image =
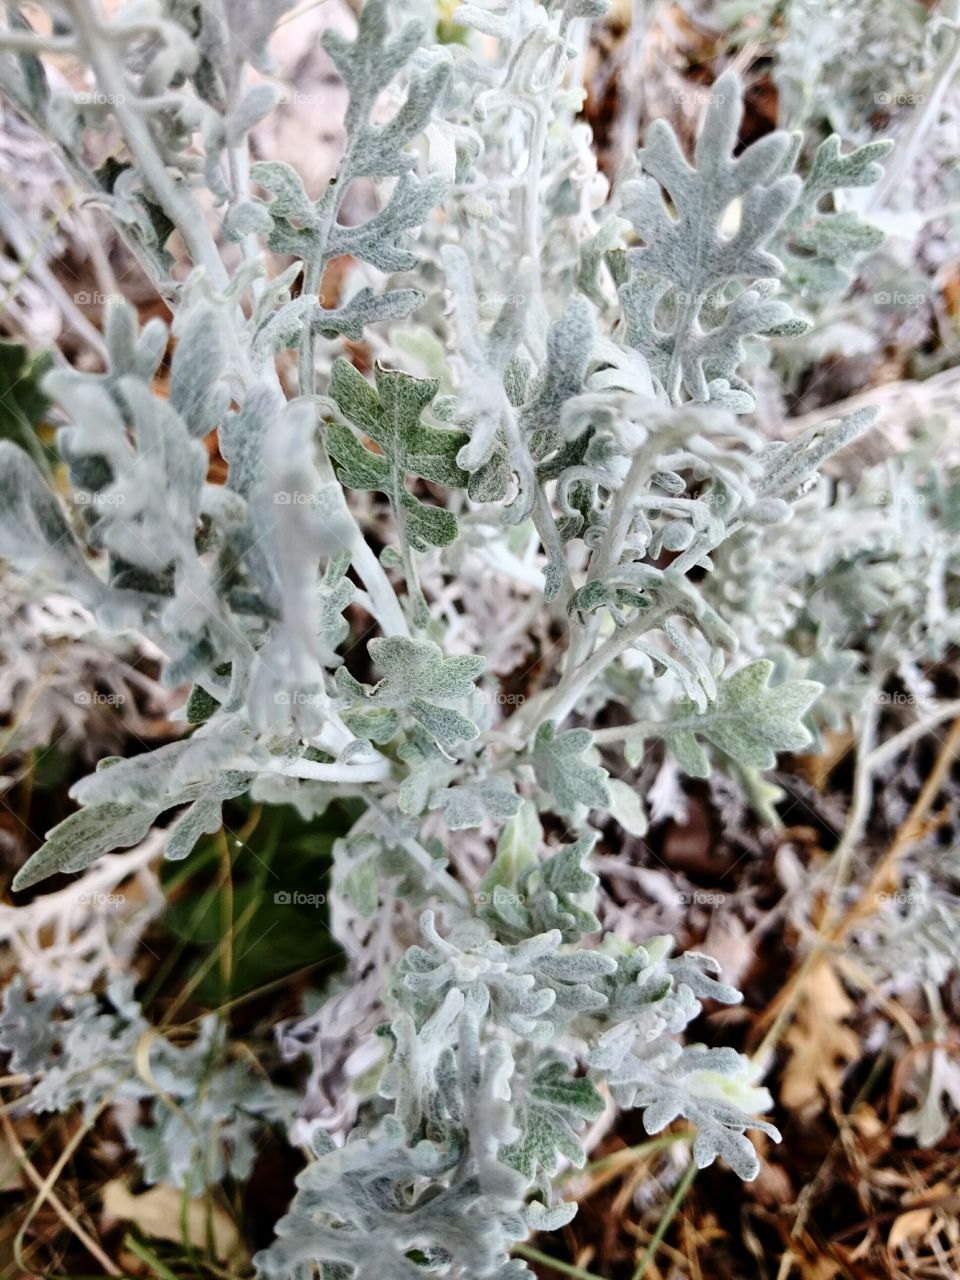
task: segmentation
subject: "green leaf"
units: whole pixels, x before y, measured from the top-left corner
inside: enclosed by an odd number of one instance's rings
[[[145,838],[161,809],[137,804],[107,802],[86,807],[71,815],[48,832],[46,842],[17,873],[12,884],[13,891],[25,889],[56,873],[81,871],[105,853],[135,845]]]
[[[402,637],[391,636],[370,640],[367,649],[379,669],[385,673],[378,686],[378,693],[382,699],[387,695],[405,701],[412,697],[435,698],[463,698],[475,693],[474,682],[484,669],[485,659],[476,655],[446,656],[434,642],[412,640]]]
[[[588,1079],[573,1077],[565,1065],[556,1061],[537,1073],[531,1085],[528,1103],[518,1110],[517,1122],[522,1135],[513,1142],[501,1148],[499,1154],[501,1160],[533,1181],[540,1170],[549,1175],[555,1174],[560,1166],[560,1158],[565,1157],[576,1168],[583,1167],[586,1154],[576,1133],[587,1119],[594,1119],[603,1112],[603,1099]]]
[[[345,874],[337,880],[338,890],[345,899],[352,904],[361,915],[368,919],[374,917],[379,904],[379,890],[377,868],[377,860],[375,856],[369,856],[360,860]]]
[[[355,700],[345,713],[354,731],[375,741],[386,741],[392,738],[398,726],[397,709],[407,709],[435,740],[447,746],[475,738],[480,731],[475,722],[456,709],[438,703],[467,698],[476,693],[474,681],[483,669],[486,660],[476,655],[446,656],[436,643],[396,636],[374,638],[368,645],[370,656],[384,675],[375,687],[371,689],[357,681],[342,667],[337,671],[336,680],[339,691]],[[412,809],[407,807],[415,801],[407,789],[401,804],[405,812],[420,812],[423,806]]]
[[[788,286],[799,294],[820,298],[842,291],[850,281],[851,269],[858,254],[878,247],[884,240],[884,233],[855,214],[847,211],[825,212],[820,207],[824,197],[838,189],[871,186],[883,176],[881,161],[893,147],[892,139],[870,142],[842,156],[839,136],[833,134],[820,144],[795,206],[778,233],[776,249],[786,268]]]
[[[33,357],[23,344],[0,340],[0,439],[8,440],[18,445],[29,454],[44,473],[49,474],[53,453],[41,440],[37,430],[45,417],[50,401],[41,388],[41,382],[52,361],[48,353]]]
[[[779,131],[767,135],[733,158],[742,113],[740,81],[729,71],[715,85],[696,145],[693,168],[686,160],[676,136],[666,121],[654,120],[639,158],[644,176],[623,186],[623,207],[643,245],[629,250],[630,280],[620,291],[631,344],[643,353],[673,401],[678,402],[681,384],[693,400],[722,402],[741,412],[752,404],[750,389],[736,374],[744,355],[743,337],[774,331],[795,320],[789,305],[769,298],[782,267],[766,247],[798,197],[801,181],[790,173],[797,153],[798,137]],[[729,235],[722,228],[724,217],[734,203],[739,206],[739,226]],[[742,281],[759,287],[742,289]],[[676,213],[668,212],[667,199]]]
[[[474,740],[479,734],[479,728],[474,722],[454,709],[437,706],[419,699],[413,699],[410,704],[410,711],[437,741],[446,746],[452,746],[460,742]]]
[[[743,766],[760,769],[773,767],[778,752],[798,750],[810,744],[811,736],[802,719],[810,705],[822,690],[822,686],[814,681],[798,680],[771,687],[768,682],[773,668],[772,662],[761,660],[749,664],[719,685],[717,697],[703,713],[697,713],[694,702],[686,698],[679,706],[675,720],[660,734],[685,771],[693,776],[704,777],[709,774],[709,761],[697,738],[702,737]]]
[[[391,469],[388,460],[364,447],[356,438],[349,428],[333,423],[327,428],[326,440],[328,451],[338,464],[338,477],[341,482],[354,489],[386,491],[391,482]]]
[[[501,777],[493,776],[463,785],[448,788],[440,793],[432,802],[430,808],[442,808],[445,821],[449,829],[456,830],[479,827],[486,818],[501,819],[511,818],[519,811],[522,802],[511,784]]]
[[[221,706],[221,702],[199,685],[194,685],[191,689],[185,712],[187,723],[193,725],[205,723]]]
[[[599,923],[591,908],[599,880],[582,866],[595,845],[596,833],[591,833],[570,845],[559,848],[540,865],[537,861],[537,851],[542,835],[537,822],[539,836],[515,855],[521,860],[514,869],[512,863],[518,838],[515,832],[508,836],[509,829],[518,819],[512,819],[502,835],[497,858],[480,886],[478,914],[501,939],[518,943],[531,936],[557,930],[565,942],[578,942],[583,934],[598,931]]]
[[[543,830],[536,807],[530,800],[524,800],[515,814],[506,822],[498,840],[496,856],[480,885],[482,891],[490,894],[497,885],[514,889],[522,872],[537,865],[537,853],[543,838]]]
[[[565,403],[580,392],[590,357],[594,334],[594,322],[590,306],[584,298],[574,295],[559,320],[549,326],[547,340],[547,358],[538,378],[535,398],[522,409],[519,417],[524,431],[532,432],[556,427]]]
[[[164,856],[171,861],[181,860],[191,853],[202,836],[216,833],[222,825],[222,805],[225,800],[234,799],[246,792],[251,780],[250,775],[226,773],[210,782],[200,797],[192,802],[172,827],[164,851]]]
[[[538,1100],[554,1107],[587,1118],[596,1118],[603,1112],[603,1099],[589,1079],[571,1076],[564,1064],[558,1062],[550,1065],[538,1074],[531,1087],[530,1095]]]
[[[391,708],[374,705],[365,706],[361,703],[348,708],[343,714],[344,722],[358,739],[364,739],[379,745],[390,741],[398,731],[400,722],[397,712]]]
[[[572,844],[562,847],[543,864],[542,872],[545,886],[558,895],[580,895],[591,892],[596,888],[599,882],[598,877],[592,872],[583,869],[583,861],[591,852],[596,841],[596,833],[591,833]]]
[[[425,503],[408,491],[406,477],[410,475],[448,486],[465,488],[470,477],[457,465],[456,456],[468,439],[463,433],[424,424],[420,416],[436,395],[438,384],[435,379],[422,379],[376,365],[374,389],[345,358],[334,362],[329,392],[343,415],[375,448],[358,441],[350,428],[336,423],[326,429],[327,448],[337,465],[338,478],[351,488],[378,490],[388,496],[397,524],[410,596],[421,599],[413,572],[410,548],[420,551],[448,545],[458,536],[459,526],[454,513]]]
[[[635,788],[622,780],[610,778],[606,784],[611,798],[610,813],[629,835],[641,837],[646,833],[648,824],[641,797]]]
[[[546,721],[537,731],[533,752],[533,765],[538,783],[553,796],[558,812],[571,812],[578,804],[606,808],[610,806],[610,796],[605,783],[608,775],[603,768],[591,764],[582,758],[592,745],[594,736],[585,728],[571,729],[558,734],[553,721]]]
[[[343,336],[357,342],[362,341],[364,327],[369,324],[390,320],[404,320],[423,304],[423,294],[417,289],[403,289],[389,290],[381,295],[375,295],[371,289],[364,287],[343,304],[335,309],[326,309],[318,305],[310,314],[310,322],[313,328],[326,338]]]
[[[375,390],[348,361],[342,358],[335,362],[331,376],[331,394],[346,417],[379,446],[389,465],[399,472],[408,472],[439,484],[464,487],[468,476],[456,463],[456,455],[467,439],[462,432],[428,426],[421,422],[421,414],[435,397],[439,386],[435,379],[420,379],[401,371],[375,366]]]

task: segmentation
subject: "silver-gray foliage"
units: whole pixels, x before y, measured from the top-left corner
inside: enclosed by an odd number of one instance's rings
[[[552,1198],[549,1179],[567,1162],[579,1168],[586,1159],[579,1132],[604,1111],[606,1089],[624,1107],[642,1107],[647,1131],[656,1132],[681,1114],[698,1125],[695,1158],[702,1168],[721,1154],[744,1179],[757,1175],[758,1161],[744,1130],[758,1127],[776,1139],[776,1129],[750,1115],[766,1091],[751,1088],[752,1064],[734,1051],[680,1046],[674,1038],[700,1011],[700,997],[735,1004],[739,993],[715,979],[716,964],[700,954],[671,959],[669,938],[654,939],[647,947],[619,946],[611,935],[600,948],[581,947],[581,936],[599,928],[587,905],[598,878],[584,867],[593,840],[560,848],[538,863],[536,851],[508,824],[497,859],[478,898],[477,913],[442,930],[431,910],[421,916],[423,944],[410,948],[397,968],[390,997],[393,1019],[384,1029],[390,1061],[380,1079],[379,1094],[394,1104],[390,1116],[356,1132],[341,1150],[321,1136],[315,1161],[301,1174],[291,1212],[277,1224],[278,1240],[256,1259],[265,1276],[285,1277],[313,1261],[340,1264],[360,1280],[421,1274],[427,1258],[432,1275],[486,1278],[525,1274],[523,1263],[509,1259],[509,1246],[531,1229],[550,1230],[569,1220],[576,1206]]]
[[[568,1220],[574,1206],[554,1203],[551,1175],[583,1160],[582,1130],[608,1103],[641,1108],[651,1133],[683,1115],[695,1126],[698,1165],[721,1156],[745,1179],[759,1167],[746,1133],[770,1099],[739,1054],[678,1041],[704,1000],[736,1001],[706,956],[671,957],[669,939],[638,948],[597,933],[590,811],[641,828],[644,800],[619,776],[652,740],[662,740],[691,775],[724,770],[738,781],[810,742],[808,707],[822,685],[765,662],[733,557],[742,545],[791,547],[792,517],[826,459],[870,424],[864,412],[773,444],[737,417],[754,407],[749,375],[769,345],[805,329],[793,307],[818,278],[833,284],[873,234],[816,212],[833,187],[875,180],[880,149],[823,147],[806,182],[794,173],[799,140],[779,130],[733,157],[742,89],[732,73],[717,83],[690,163],[665,123],[650,129],[637,177],[599,208],[589,195],[590,145],[563,77],[596,3],[470,3],[457,11],[465,42],[431,45],[416,22],[393,23],[386,0],[366,0],[354,41],[328,34],[324,44],[349,90],[346,149],[336,178],[315,199],[289,164],[249,159],[248,136],[275,101],[269,81],[246,88],[245,59],[265,70],[267,33],[287,5],[138,6],[135,23],[76,0],[49,40],[20,27],[0,35],[0,77],[19,108],[56,141],[79,184],[109,213],[173,307],[175,348],[166,398],[153,385],[171,335],[119,303],[106,316],[107,367],[97,374],[58,369],[48,385],[65,418],[57,444],[69,467],[71,511],[15,445],[0,445],[0,554],[84,602],[105,629],[141,631],[163,651],[168,686],[191,686],[184,739],[125,761],[107,759],[71,793],[81,806],[16,875],[17,890],[139,841],[157,821],[168,821],[166,856],[180,859],[220,824],[222,803],[245,793],[319,815],[334,795],[360,797],[365,814],[339,848],[333,881],[341,908],[371,918],[399,898],[422,906],[422,943],[399,956],[380,998],[389,1007],[378,1096],[342,1149],[319,1139],[291,1210],[258,1263],[265,1276],[301,1276],[314,1260],[335,1280],[390,1276],[509,1277],[527,1273],[510,1244]],[[557,679],[505,717],[487,655],[447,650],[457,611],[443,600],[444,583],[479,562],[503,588],[533,579],[568,640]],[[194,1179],[193,1149],[154,1102],[154,1130],[126,1132],[151,1176]],[[108,1016],[85,1004],[55,1028],[60,1040],[89,1023],[110,1059],[130,1054],[142,1023],[127,1005]],[[96,71],[98,93],[92,106],[49,91],[42,64],[46,52],[71,52]],[[51,1049],[30,1010],[12,993],[2,1027],[17,1062],[30,1071]],[[416,353],[416,373],[377,362],[371,380],[330,349],[379,323],[379,351]],[[128,157],[109,172],[88,170],[84,138],[107,122],[119,129]],[[458,833],[475,828],[497,855],[479,886],[457,874]],[[93,1096],[66,1076],[70,1055],[30,1094],[31,1106],[60,1106]],[[330,308],[319,297],[325,265],[351,255],[360,287]],[[343,195],[355,180],[373,185],[379,210],[360,225],[342,221]],[[545,850],[533,803],[568,822],[577,841]],[[210,482],[205,442],[214,436],[229,467],[225,485]],[[618,703],[624,728],[569,726],[576,711],[602,717]],[[365,613],[377,637],[350,647],[346,609]],[[274,357],[297,353],[297,393],[283,390]],[[174,279],[171,232],[179,230],[190,271]],[[168,1047],[170,1091],[175,1083],[188,1051]],[[395,107],[386,121],[375,100],[389,86]],[[272,276],[266,249],[294,261]],[[213,227],[195,193],[206,188]]]
[[[228,1176],[241,1179],[249,1175],[264,1126],[289,1121],[295,1099],[290,1091],[277,1088],[239,1057],[231,1060],[224,1025],[215,1017],[204,1018],[194,1042],[180,1046],[156,1031],[144,1017],[127,980],[115,980],[103,1000],[89,994],[69,1000],[43,989],[28,998],[25,979],[17,977],[5,988],[0,1016],[0,1049],[10,1054],[11,1067],[35,1079],[16,1105],[33,1113],[62,1112],[79,1105],[88,1121],[108,1104],[125,1139],[135,1153],[146,1181],[188,1188],[192,1195]]]

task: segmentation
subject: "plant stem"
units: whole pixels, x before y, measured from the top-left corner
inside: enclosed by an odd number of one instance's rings
[[[676,1214],[681,1206],[698,1172],[696,1162],[692,1160],[678,1183],[670,1202],[646,1248],[642,1257],[633,1275],[632,1280],[642,1280]]]
[[[614,495],[610,504],[610,518],[599,545],[589,558],[586,575],[587,580],[597,579],[620,562],[638,504],[638,495],[648,480],[651,468],[660,452],[660,440],[656,440],[639,449],[632,459],[623,482]],[[583,623],[571,629],[571,641],[564,670],[578,667],[589,655],[594,645],[599,627],[599,619],[592,615]],[[660,502],[664,506],[675,500],[665,496]],[[645,501],[650,502],[650,496],[645,494]]]
[[[637,721],[628,724],[612,726],[595,731],[594,736],[595,743],[600,744],[618,743],[636,736],[659,736],[658,729],[662,732],[663,725],[648,721]],[[674,722],[671,722],[671,728],[675,727]]]
[[[284,765],[280,771],[284,776],[328,782],[357,783],[373,782],[386,780],[390,774],[390,762],[383,758],[369,763],[346,764],[340,763],[325,763],[304,759],[300,759]]]
[[[546,351],[546,325],[547,315],[543,300],[540,248],[543,239],[541,223],[540,197],[546,146],[551,115],[550,107],[563,74],[568,20],[564,11],[561,17],[557,35],[557,42],[550,56],[550,64],[542,94],[532,104],[534,114],[528,152],[529,157],[523,190],[523,234],[524,252],[531,265],[531,287],[534,295],[528,312],[537,328],[536,332],[529,334],[532,350],[539,363]]]
[[[874,189],[869,206],[872,210],[888,205],[892,193],[909,185],[918,148],[927,136],[931,126],[938,118],[945,96],[960,68],[960,34],[956,27],[959,6],[954,5],[950,35],[936,65],[933,70],[929,90],[920,100],[920,109],[913,113],[907,126],[898,139],[889,164],[883,177]]]
[[[875,686],[868,694],[863,725],[858,746],[851,805],[841,838],[834,850],[828,864],[833,874],[830,892],[825,909],[821,933],[827,934],[839,910],[841,897],[846,884],[846,878],[849,861],[869,819],[871,809],[873,773],[871,755],[879,714],[878,691]]]
[[[646,1156],[668,1148],[682,1141],[688,1141],[695,1137],[695,1130],[682,1130],[660,1135],[646,1142],[630,1147],[623,1148],[597,1160],[588,1163],[581,1170],[571,1170],[569,1176],[580,1176],[601,1171],[615,1164],[636,1161]]]
[[[538,725],[549,719],[561,723],[574,708],[580,697],[609,664],[613,661],[641,635],[657,626],[662,616],[661,610],[652,610],[615,631],[581,666],[568,668],[559,682],[539,705],[532,699],[518,714],[516,732],[523,736],[531,736]]]
[[[552,1257],[527,1244],[516,1244],[513,1249],[513,1254],[549,1267],[560,1274],[573,1277],[577,1280],[602,1280],[602,1278],[593,1273]]]
[[[177,1280],[176,1275],[145,1245],[140,1242],[132,1234],[127,1233],[124,1238],[124,1247],[145,1263],[160,1280]]]
[[[352,562],[369,595],[371,611],[385,634],[409,637],[410,630],[396,593],[384,569],[367,543],[355,517],[344,496],[342,506],[347,518],[353,527]],[[337,185],[327,202],[323,221],[318,230],[318,252],[305,266],[302,291],[304,297],[316,296],[318,307],[320,303],[319,294],[326,257],[326,243],[337,216],[351,178],[352,151],[349,145],[339,164],[335,181]],[[315,394],[315,335],[312,322],[308,317],[301,335],[298,356],[298,378],[300,395],[311,396]],[[318,467],[325,479],[336,482],[335,474],[321,436]]]
[[[59,55],[73,55],[76,49],[72,36],[59,37],[55,36],[44,37],[35,34],[28,30],[14,30],[8,29],[0,32],[0,51],[37,56],[44,54]]]
[[[872,770],[876,770],[893,759],[913,743],[921,738],[942,722],[960,716],[960,698],[938,704],[923,718],[902,730],[873,749],[870,754],[870,765]]]
[[[226,270],[199,205],[190,192],[171,178],[147,126],[136,111],[127,105],[127,85],[111,44],[105,38],[98,19],[84,0],[67,0],[87,59],[94,73],[99,89],[113,98],[113,109],[131,153],[150,191],[182,235],[194,264],[203,266],[214,288],[223,290],[228,282]]]

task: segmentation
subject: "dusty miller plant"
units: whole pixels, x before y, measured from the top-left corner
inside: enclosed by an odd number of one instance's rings
[[[51,372],[45,385],[66,418],[57,442],[70,474],[70,510],[16,445],[0,445],[0,553],[87,606],[105,630],[142,632],[162,651],[169,687],[191,686],[183,739],[127,760],[109,758],[72,790],[80,809],[52,830],[14,882],[18,890],[136,843],[163,822],[167,858],[185,859],[234,797],[291,802],[318,818],[334,797],[359,796],[365,812],[336,854],[335,898],[370,919],[397,893],[419,913],[420,942],[396,954],[377,997],[386,1011],[378,1091],[342,1148],[320,1136],[276,1241],[256,1259],[264,1276],[399,1276],[502,1277],[528,1272],[510,1248],[530,1230],[561,1226],[576,1207],[555,1199],[552,1175],[584,1160],[583,1129],[609,1105],[640,1108],[650,1133],[684,1115],[697,1129],[693,1158],[702,1168],[720,1155],[745,1179],[759,1169],[747,1129],[778,1135],[757,1113],[770,1104],[750,1062],[731,1050],[681,1043],[703,1000],[738,1001],[707,956],[672,956],[669,938],[635,946],[599,931],[592,814],[642,834],[645,800],[626,779],[650,742],[661,741],[691,775],[719,768],[753,789],[779,753],[810,744],[805,718],[822,685],[804,676],[776,682],[747,607],[712,584],[733,546],[762,559],[766,532],[784,526],[824,460],[869,425],[865,413],[771,444],[741,419],[754,405],[749,377],[770,344],[805,330],[798,296],[842,287],[854,253],[873,239],[850,216],[820,212],[832,189],[876,182],[884,146],[823,144],[806,179],[795,174],[800,137],[777,131],[739,151],[740,83],[732,73],[717,81],[692,155],[658,122],[614,197],[594,170],[572,70],[599,2],[469,4],[455,13],[465,38],[435,45],[417,22],[394,21],[384,0],[366,0],[353,41],[329,32],[323,41],[349,91],[345,149],[335,180],[313,195],[288,163],[250,160],[249,135],[277,101],[264,51],[285,3],[135,4],[108,19],[86,0],[65,0],[47,37],[13,11],[1,38],[3,85],[18,109],[55,141],[76,181],[111,217],[172,308],[175,344],[166,398],[152,387],[170,335],[120,303],[107,312],[105,370]],[[484,654],[451,649],[443,590],[479,565],[505,590],[520,581],[567,632],[563,659],[545,688],[506,714]],[[89,68],[96,94],[50,93],[42,62],[49,53],[70,53]],[[326,265],[347,255],[355,262],[349,291],[332,307],[320,295]],[[330,351],[385,332],[371,377]],[[486,843],[488,867],[471,881],[456,855],[471,829]],[[355,182],[376,192],[376,212],[346,224],[342,200]],[[16,993],[4,1013],[5,1044],[42,1067],[42,1045],[17,1049],[8,1028],[31,1009]],[[377,636],[348,650],[347,606],[364,611]],[[115,157],[93,169],[88,144],[94,130],[114,131]],[[209,483],[206,441],[213,433],[229,469],[225,485]],[[48,1076],[39,1102],[60,1107],[78,1099]],[[127,1046],[141,1015],[123,1005],[116,1033]],[[194,1165],[179,1149],[164,1153],[182,1182]],[[296,391],[277,372],[283,353],[295,353]]]
[[[162,1182],[196,1193],[228,1175],[245,1178],[252,1168],[261,1124],[289,1117],[292,1097],[255,1073],[245,1060],[228,1060],[225,1032],[214,1015],[204,1019],[194,1042],[179,1046],[150,1027],[133,996],[130,978],[114,979],[103,1002],[88,993],[70,1000],[45,989],[28,999],[25,981],[18,976],[5,988],[0,1016],[0,1045],[10,1054],[11,1068],[37,1080],[18,1105],[38,1113],[64,1111],[77,1104],[88,1121],[109,1104],[148,1184]]]

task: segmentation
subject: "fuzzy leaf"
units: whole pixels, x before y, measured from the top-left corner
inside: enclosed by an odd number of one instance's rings
[[[438,703],[466,698],[475,693],[474,681],[483,670],[484,658],[472,655],[445,656],[438,646],[429,641],[419,641],[397,636],[371,639],[368,646],[370,656],[385,675],[371,691],[358,683],[342,667],[337,674],[337,683],[341,690],[356,699],[348,714],[357,732],[367,728],[378,734],[377,740],[388,741],[397,728],[397,718],[384,713],[391,709],[407,709],[432,737],[446,746],[475,738],[479,732],[477,725],[459,710]],[[403,805],[406,812],[420,812],[423,806],[413,809],[406,807],[413,800],[409,795]],[[381,712],[379,716],[369,717],[369,708]]]
[[[575,1079],[561,1062],[551,1064],[539,1072],[532,1082],[528,1102],[522,1109],[518,1118],[521,1135],[516,1141],[501,1149],[500,1158],[533,1182],[540,1169],[549,1174],[557,1173],[563,1156],[577,1169],[583,1166],[585,1154],[577,1134],[586,1119],[594,1119],[603,1112],[603,1100],[589,1079]]]
[[[718,686],[717,698],[700,714],[693,702],[686,698],[677,709],[676,717],[661,735],[684,769],[693,776],[704,777],[710,772],[707,756],[695,739],[702,737],[744,766],[762,769],[774,767],[777,752],[799,750],[810,743],[811,736],[802,719],[807,710],[823,687],[812,680],[799,680],[772,687],[768,685],[773,664],[765,659],[746,666]]]
[[[788,286],[800,295],[821,298],[842,290],[849,282],[856,255],[878,247],[884,239],[883,233],[851,212],[824,212],[820,207],[823,197],[839,189],[871,186],[883,176],[882,160],[892,149],[891,139],[871,142],[842,155],[839,136],[833,134],[820,144],[795,206],[778,233],[776,251],[785,264]]]
[[[111,594],[89,568],[82,550],[68,526],[58,501],[41,476],[34,462],[22,448],[7,440],[0,440],[0,556],[11,560],[21,572],[41,572],[69,588],[87,606],[94,609],[111,598]]]
[[[350,428],[336,423],[327,427],[327,446],[336,463],[340,481],[353,488],[379,490],[387,495],[394,513],[404,555],[409,557],[409,547],[418,550],[449,545],[460,532],[456,516],[443,508],[425,504],[405,487],[408,473],[443,485],[465,487],[469,476],[457,466],[456,457],[467,438],[461,433],[423,424],[420,413],[435,397],[438,382],[375,366],[375,390],[347,360],[336,360],[331,377],[331,395],[352,426],[376,446],[376,451],[361,444]],[[413,576],[412,563],[405,563],[409,591],[419,600],[419,589]]]
[[[11,1055],[9,1064],[11,1071],[36,1074],[44,1067],[56,1041],[56,1027],[51,1016],[59,1005],[56,993],[37,991],[32,999],[27,998],[26,981],[22,975],[18,975],[5,987],[0,1015],[0,1048]]]
[[[425,128],[450,71],[447,61],[439,61],[409,76],[405,101],[387,123],[373,123],[370,117],[377,98],[415,53],[422,35],[418,22],[408,22],[391,38],[387,0],[367,0],[360,13],[356,39],[351,42],[334,29],[323,32],[324,47],[339,69],[350,95],[345,124],[351,142],[337,175],[317,202],[310,201],[297,172],[283,162],[262,162],[251,166],[251,177],[274,196],[267,209],[273,225],[267,243],[275,252],[290,254],[321,266],[333,257],[350,254],[385,272],[409,270],[417,265],[417,257],[402,244],[403,233],[421,224],[443,195],[444,183],[434,175],[421,180],[411,174],[416,159],[406,146]],[[349,227],[336,219],[344,193],[358,176],[370,179],[398,178],[383,207],[366,221]],[[363,321],[358,311],[343,321],[353,333]],[[335,317],[326,326],[343,333]]]
[[[18,872],[11,887],[16,891],[27,888],[53,874],[83,870],[103,854],[136,844],[146,836],[161,809],[134,803],[105,802],[82,809],[71,815],[48,832],[45,843]]]
[[[533,764],[538,783],[553,797],[559,812],[570,812],[579,804],[595,807],[609,808],[610,798],[605,782],[608,773],[600,767],[591,764],[582,758],[594,740],[588,729],[571,729],[558,734],[554,722],[546,721],[537,731],[533,751]]]
[[[371,656],[384,675],[378,686],[378,694],[383,701],[387,698],[406,700],[412,697],[433,698],[464,698],[475,692],[475,679],[482,673],[485,663],[482,657],[475,655],[446,656],[437,645],[429,641],[415,641],[400,637],[384,637],[371,640],[367,646]]]
[[[784,304],[765,301],[765,290],[748,290],[732,298],[724,293],[732,283],[766,281],[780,274],[781,264],[766,248],[799,194],[800,180],[786,172],[796,155],[797,138],[777,131],[750,145],[736,160],[731,156],[742,114],[740,81],[729,71],[714,86],[690,167],[670,126],[654,120],[639,156],[644,176],[624,185],[623,207],[644,247],[628,250],[631,276],[621,293],[632,345],[642,352],[674,401],[682,384],[690,397],[701,402],[720,397],[731,387],[748,394],[749,388],[737,378],[742,336],[781,328],[793,315]],[[721,229],[725,214],[735,204],[739,209],[739,226],[728,236]],[[664,195],[676,211],[676,217],[667,212]]]
[[[439,794],[431,804],[430,808],[442,808],[447,828],[456,830],[480,826],[486,818],[505,819],[514,816],[520,808],[521,800],[511,785],[504,778],[493,777],[464,785],[448,788]]]

